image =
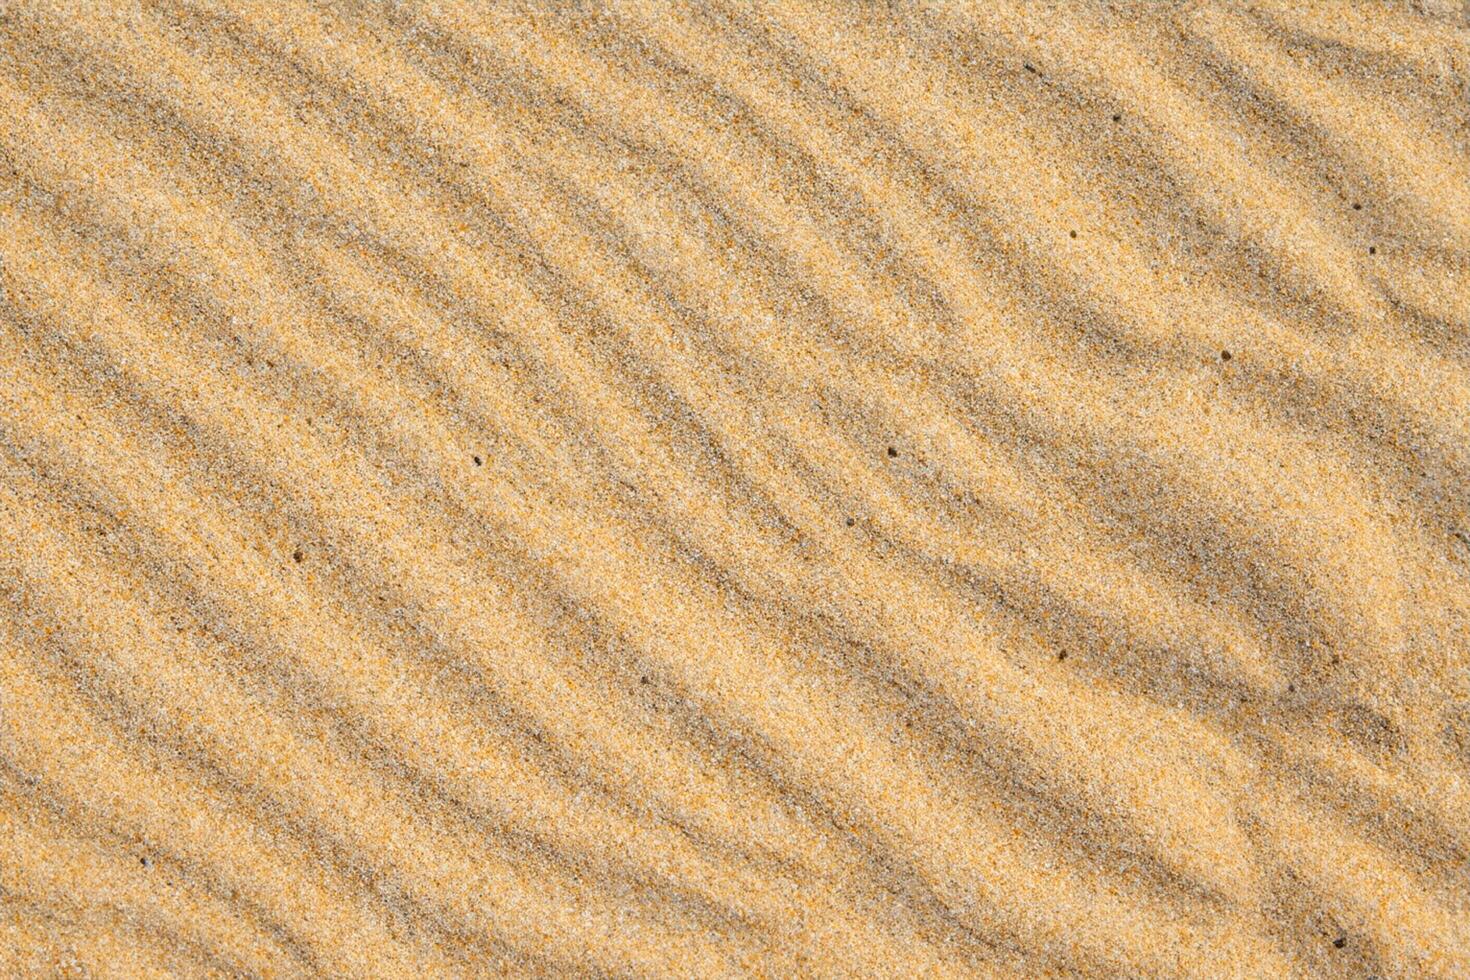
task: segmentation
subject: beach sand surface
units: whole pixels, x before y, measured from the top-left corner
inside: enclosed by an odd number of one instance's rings
[[[843,4],[806,0],[523,4],[449,0],[0,0],[0,975],[7,977],[1470,977],[1470,17],[1458,2],[1020,2]]]

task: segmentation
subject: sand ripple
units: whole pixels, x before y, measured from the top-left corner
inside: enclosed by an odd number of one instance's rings
[[[454,0],[0,0],[0,972],[7,976],[1469,976],[1470,951],[1470,28],[1455,3],[1113,2],[838,5],[815,1],[530,5]]]

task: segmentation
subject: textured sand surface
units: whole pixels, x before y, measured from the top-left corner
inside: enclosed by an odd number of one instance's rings
[[[467,0],[0,0],[0,977],[909,976],[1468,977],[1470,961],[1470,28],[1458,3],[951,3],[844,6],[802,0],[523,6]]]

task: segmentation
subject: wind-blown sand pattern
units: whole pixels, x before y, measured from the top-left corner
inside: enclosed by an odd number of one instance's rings
[[[0,976],[301,976],[1470,976],[1470,33],[1457,3],[1115,3],[514,5],[463,0],[9,0],[0,3]]]

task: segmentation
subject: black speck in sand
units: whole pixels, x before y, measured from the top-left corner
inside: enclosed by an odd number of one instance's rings
[[[1368,250],[1370,255],[1375,255],[1377,250],[1376,251],[1376,246],[1370,246]]]
[[[304,560],[304,552],[300,549],[296,549],[293,553],[292,557],[295,562],[299,563]]]
[[[483,461],[481,457],[476,454],[473,458],[474,463],[477,467],[483,465]]]
[[[1074,229],[1069,232],[1069,236],[1072,240],[1077,238],[1077,233]]]
[[[848,527],[853,527],[855,524],[855,518],[847,517],[844,524]]]
[[[1333,946],[1338,949],[1344,948],[1347,942],[1346,937],[1341,937],[1341,936],[1333,941]]]
[[[887,448],[887,454],[889,458],[896,458],[898,455],[898,451],[893,447],[891,446]]]
[[[1121,121],[1121,114],[1113,114],[1111,118],[1114,123],[1117,123]]]
[[[1362,204],[1358,202],[1354,202],[1352,206],[1353,210],[1362,210]]]
[[[1227,362],[1232,359],[1232,355],[1230,351],[1226,350],[1222,350],[1220,354],[1220,358],[1223,362]]]

